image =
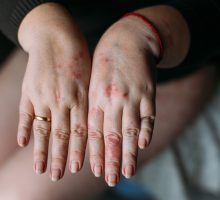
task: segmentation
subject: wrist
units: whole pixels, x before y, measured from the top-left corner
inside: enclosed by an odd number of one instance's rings
[[[76,28],[73,27],[77,25],[74,23],[72,18],[63,6],[53,3],[45,3],[35,8],[30,12],[27,15],[23,20],[19,28],[18,33],[18,39],[20,44],[25,51],[29,52],[29,51],[42,43],[47,42],[47,43],[59,40],[67,40],[64,38],[70,38],[68,37],[76,32]]]
[[[133,36],[137,43],[140,47],[141,48],[146,50],[148,54],[151,54],[154,58],[157,63],[161,58],[162,56],[163,45],[161,40],[159,39],[158,41],[159,34],[157,33],[155,34],[156,29],[152,28],[152,26],[150,23],[148,24],[139,18],[131,14],[128,15],[120,19],[116,24],[120,25],[118,26],[122,26],[129,32],[128,36],[131,37],[133,34]]]

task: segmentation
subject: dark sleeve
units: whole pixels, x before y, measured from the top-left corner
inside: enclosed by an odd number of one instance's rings
[[[174,7],[183,15],[184,19],[185,18],[189,28],[191,37],[191,43],[189,51],[187,56],[181,65],[188,66],[196,65],[200,65],[206,62],[213,57],[220,55],[220,0],[177,0],[167,4]]]
[[[16,44],[18,45],[18,41],[17,36],[18,28],[26,14],[34,8],[41,4],[49,2],[55,2],[59,3],[63,1],[51,0],[0,0],[0,31],[12,41]]]

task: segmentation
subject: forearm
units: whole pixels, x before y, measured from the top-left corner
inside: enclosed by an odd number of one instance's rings
[[[190,44],[190,33],[186,22],[182,15],[176,10],[176,9],[169,6],[155,6],[153,7],[149,7],[138,10],[137,12],[143,15],[156,27],[159,32],[164,45],[164,53],[162,59],[159,64],[158,66],[163,68],[167,68],[177,66],[183,61],[187,54],[189,50]],[[154,44],[157,45],[159,44]]]
[[[63,4],[66,4],[62,1],[58,0],[1,0],[0,5],[0,14],[1,12],[0,19],[0,31],[4,33],[8,38],[16,44],[18,44],[17,32],[20,25],[25,16],[34,8],[42,4],[50,2],[55,2]]]
[[[38,6],[30,11],[25,17],[19,27],[18,32],[18,39],[19,43],[25,51],[29,52],[31,48],[36,48],[42,40],[47,41],[55,41],[63,43],[65,42],[66,38],[70,38],[74,35],[77,35],[82,41],[83,39],[80,32],[74,27],[78,27],[77,26],[72,17],[69,13],[64,6],[56,3],[45,3]]]
[[[159,31],[165,45],[165,52],[164,57],[162,61],[158,66],[163,68],[170,67],[196,68],[201,66],[208,62],[213,56],[218,56],[220,52],[220,28],[219,24],[220,20],[220,2],[217,0],[203,0],[199,1],[195,0],[178,0],[166,3],[164,3],[168,6],[161,6],[151,7],[143,9],[137,11],[146,16],[155,26]]]

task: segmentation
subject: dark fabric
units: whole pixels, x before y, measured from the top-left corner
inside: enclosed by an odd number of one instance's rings
[[[5,60],[5,59],[10,53],[14,48],[16,46],[9,40],[0,32],[0,69],[2,65],[1,65]]]
[[[17,34],[19,26],[21,23],[23,19],[27,14],[30,11],[37,6],[43,3],[52,2],[56,2],[56,0],[1,0],[0,3],[0,14],[1,12],[0,19],[0,30],[12,41],[16,44],[18,45]]]
[[[43,3],[52,2],[61,3],[68,8],[85,33],[91,45],[90,49],[93,50],[99,38],[108,26],[121,17],[124,13],[132,11],[142,7],[145,7],[153,5],[166,4],[175,7],[183,15],[187,22],[191,33],[191,44],[189,52],[186,58],[178,67],[170,69],[158,69],[158,81],[160,82],[180,77],[198,69],[202,65],[209,61],[213,56],[217,57],[220,53],[220,0],[173,0],[175,1],[167,0],[138,0],[134,2],[133,0],[120,0],[122,1],[114,0],[98,1],[56,0],[0,0],[0,30],[13,42],[18,45],[17,38],[17,32],[21,22],[27,13],[37,6]]]

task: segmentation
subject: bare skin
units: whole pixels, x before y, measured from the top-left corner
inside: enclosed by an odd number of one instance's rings
[[[25,17],[19,29],[19,41],[21,45],[28,54],[28,62],[22,87],[22,94],[20,103],[18,137],[18,142],[22,147],[28,144],[31,132],[32,124],[34,135],[34,169],[37,174],[46,172],[50,132],[52,136],[50,176],[53,181],[61,180],[65,170],[68,150],[69,148],[69,167],[71,172],[75,173],[82,168],[86,146],[87,132],[87,97],[90,75],[90,59],[86,43],[80,31],[74,21],[64,8],[56,4],[45,4],[36,8]],[[90,162],[93,173],[98,177],[105,173],[105,180],[109,186],[114,186],[119,182],[120,170],[125,177],[129,178],[135,174],[138,146],[142,149],[148,146],[151,142],[156,112],[156,78],[155,74],[156,66],[155,60],[159,55],[158,44],[155,39],[155,35],[145,24],[134,18],[128,17],[117,22],[108,29],[101,39],[96,49],[93,60],[93,67],[89,93],[89,107],[88,130],[90,153]],[[165,50],[164,57],[158,66],[165,67],[173,67],[180,63],[187,54],[189,46],[189,32],[182,16],[175,10],[169,7],[159,6],[137,11],[148,17],[158,27],[165,44]],[[44,116],[52,118],[52,123],[34,120],[34,115]],[[160,17],[165,19],[162,23],[154,14],[160,12]],[[154,151],[161,149],[162,145]]]
[[[88,91],[91,67],[91,61],[86,42],[78,27],[70,15],[62,6],[50,3],[42,5],[36,8],[27,15],[20,26],[18,35],[20,44],[28,54],[28,62],[22,86],[22,94],[20,104],[18,134],[18,142],[20,146],[27,146],[31,132],[32,124],[35,138],[34,147],[34,159],[33,168],[37,174],[41,174],[46,171],[47,165],[48,149],[50,134],[52,138],[52,158],[50,166],[51,178],[54,181],[61,179],[64,174],[66,163],[68,150],[69,148],[69,168],[72,173],[79,171],[82,167],[84,158],[87,138],[87,113]],[[51,123],[49,122],[34,120],[34,115],[45,117],[52,118]]]
[[[38,200],[42,199],[49,200],[72,199],[73,195],[78,200],[88,200],[94,198],[107,187],[103,179],[95,179],[91,174],[89,161],[87,153],[83,170],[78,174],[73,176],[67,173],[62,181],[55,184],[48,180],[49,169],[46,175],[39,177],[34,174],[31,168],[33,158],[32,154],[33,148],[33,137],[31,137],[31,143],[26,149],[20,149],[12,142],[16,137],[16,133],[18,118],[18,112],[19,96],[16,92],[20,87],[27,60],[27,56],[20,51],[12,56],[11,60],[4,65],[4,69],[0,76],[0,86],[7,84],[7,88],[2,86],[0,92],[3,96],[0,103],[2,113],[7,113],[7,118],[1,114],[1,130],[0,151],[0,156],[1,160],[0,169],[0,196],[6,200],[30,200],[28,199]],[[201,110],[206,104],[215,90],[218,77],[216,68],[212,66],[208,66],[201,69],[196,73],[184,78],[161,85],[157,86],[157,96],[156,100],[157,110],[157,116],[154,131],[154,136],[151,144],[147,150],[140,151],[138,156],[139,162],[139,167],[149,161],[165,148],[180,135],[188,123],[192,122]],[[8,107],[8,102],[11,99],[12,106]],[[90,188],[86,193],[85,188]],[[16,84],[8,84],[16,81]],[[11,91],[10,96],[6,94]],[[192,93],[192,86],[194,89]]]
[[[48,148],[50,133],[52,137],[52,158],[50,168],[52,181],[60,180],[64,174],[69,148],[69,168],[71,172],[76,173],[82,168],[87,140],[87,112],[88,90],[91,64],[87,46],[82,34],[74,21],[65,8],[57,4],[49,3],[38,6],[29,12],[20,25],[18,33],[18,38],[21,45],[28,54],[28,62],[22,86],[22,94],[20,104],[18,134],[18,142],[20,146],[27,146],[33,125],[34,139],[34,159],[33,168],[37,174],[44,173],[47,167]],[[125,177],[129,178],[135,174],[138,148],[137,143],[142,149],[149,145],[152,137],[155,115],[155,105],[156,83],[155,71],[156,67],[155,58],[159,56],[159,50],[155,34],[141,21],[131,17],[127,17],[112,25],[103,36],[96,49],[93,61],[93,72],[90,85],[89,106],[89,136],[91,168],[96,177],[100,177],[105,171],[105,179],[109,186],[115,186],[119,180],[120,167],[122,162],[122,173]],[[158,28],[165,45],[163,60],[158,64],[164,67],[176,66],[184,59],[189,47],[189,32],[182,16],[172,8],[164,6],[158,6],[144,9],[137,11],[148,17]],[[33,119],[35,115],[52,118],[51,123]],[[159,12],[161,17],[165,19],[162,24],[154,14]],[[178,51],[173,43],[177,45]]]
[[[96,177],[105,172],[105,179],[109,186],[114,186],[118,183],[120,175],[120,169],[125,178],[130,178],[135,174],[136,168],[136,163],[138,152],[138,148],[143,149],[149,146],[153,133],[154,123],[156,112],[155,100],[156,90],[156,65],[155,58],[159,58],[159,45],[156,39],[155,33],[139,19],[133,16],[129,16],[120,20],[111,26],[105,33],[100,40],[96,48],[93,61],[89,93],[89,115],[88,122],[89,130],[88,134],[90,151],[90,159],[92,170]],[[189,47],[189,33],[185,22],[180,14],[175,10],[169,7],[163,6],[157,6],[137,11],[152,21],[158,28],[164,43],[164,56],[158,65],[165,68],[175,66],[181,62],[185,57]],[[155,17],[155,13],[160,13],[160,18],[164,18],[163,23]],[[171,24],[169,30],[164,24]],[[175,44],[178,44],[181,48],[177,48]],[[180,38],[180,32],[184,35]]]

